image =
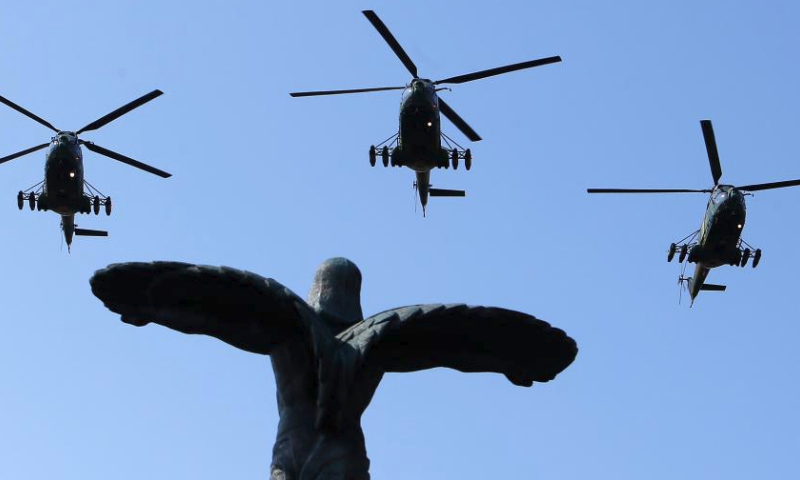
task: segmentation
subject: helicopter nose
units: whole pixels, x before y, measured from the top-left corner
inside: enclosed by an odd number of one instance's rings
[[[728,218],[731,222],[735,222],[740,230],[743,226],[746,214],[746,212],[743,198],[739,196],[732,196],[726,200],[722,206],[723,215]]]
[[[63,143],[59,143],[54,146],[52,153],[56,158],[62,162],[69,163],[73,163],[80,158],[80,152],[77,146],[73,144]]]
[[[744,205],[744,198],[739,194],[735,195],[731,195],[726,199],[725,204],[726,209],[730,210],[733,212],[743,212],[745,208]]]

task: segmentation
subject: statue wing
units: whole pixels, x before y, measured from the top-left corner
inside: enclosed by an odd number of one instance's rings
[[[312,309],[298,296],[275,280],[262,277],[250,272],[223,267],[201,266],[175,262],[115,264],[96,272],[90,281],[93,293],[111,310],[121,315],[123,322],[139,326],[153,322],[183,333],[210,335],[245,351],[267,355],[278,345],[294,339],[303,340],[313,345],[315,355],[323,343],[328,344],[333,341],[333,337]]]
[[[500,308],[434,304],[403,307],[386,311],[370,317],[336,336],[360,353],[363,364],[386,372],[410,372],[439,367],[448,367],[464,372],[494,372],[504,374],[514,385],[531,386],[533,382],[545,382],[551,380],[572,363],[577,354],[577,345],[565,332],[527,314]]]

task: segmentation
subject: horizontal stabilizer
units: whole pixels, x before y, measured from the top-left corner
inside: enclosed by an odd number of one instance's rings
[[[431,197],[465,197],[465,190],[460,190],[438,189],[432,188],[428,191]]]
[[[702,291],[725,291],[727,286],[723,285],[707,284],[703,284],[700,289]]]
[[[86,229],[76,228],[74,231],[75,235],[81,236],[108,237],[108,231],[103,231]]]

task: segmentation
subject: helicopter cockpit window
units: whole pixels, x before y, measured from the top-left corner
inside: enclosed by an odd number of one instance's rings
[[[728,193],[726,190],[718,189],[712,195],[712,201],[714,204],[718,204],[722,202],[726,199],[728,198]]]

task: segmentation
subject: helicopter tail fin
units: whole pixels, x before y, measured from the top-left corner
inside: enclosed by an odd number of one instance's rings
[[[109,232],[105,231],[95,230],[76,228],[74,231],[75,235],[82,236],[107,237]]]
[[[430,188],[429,193],[431,197],[465,197],[466,195],[465,190],[454,190],[444,189]]]
[[[708,284],[704,283],[700,288],[701,291],[718,291],[723,292],[726,290],[726,286],[724,285]]]

